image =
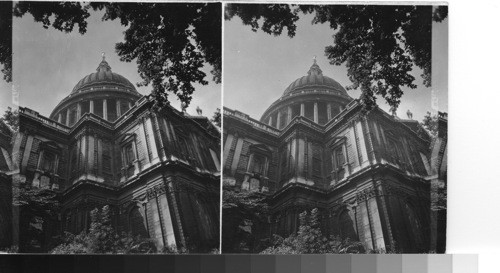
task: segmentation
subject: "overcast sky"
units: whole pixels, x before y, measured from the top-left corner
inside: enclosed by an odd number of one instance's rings
[[[64,97],[69,94],[78,81],[88,74],[95,72],[102,58],[101,54],[105,51],[106,59],[114,72],[122,75],[135,84],[141,81],[135,61],[128,63],[120,61],[114,49],[117,42],[123,41],[123,32],[125,28],[117,21],[101,21],[102,13],[90,11],[92,15],[88,19],[87,33],[81,36],[77,31],[77,25],[73,33],[67,34],[51,28],[45,30],[40,23],[35,23],[31,15],[27,15],[21,18],[14,17],[13,26],[13,48],[14,86],[20,93],[20,106],[28,107],[48,117],[54,108]],[[220,108],[221,94],[221,85],[211,81],[210,67],[206,67],[205,71],[209,82],[208,86],[195,85],[196,90],[187,112],[195,116],[197,105],[203,110],[203,115],[211,117],[216,108]],[[150,94],[151,86],[146,87],[136,87],[140,94]],[[179,110],[179,102],[175,95],[169,95],[172,104]],[[2,82],[1,89],[10,88]],[[2,101],[9,96],[2,93]],[[0,106],[4,109],[7,105],[3,102]]]
[[[311,25],[312,15],[302,16],[297,25],[297,30],[294,38],[289,38],[286,34],[286,28],[281,36],[276,37],[266,34],[262,31],[252,32],[249,26],[244,26],[239,18],[235,17],[230,21],[225,21],[224,46],[224,106],[241,111],[258,120],[270,104],[280,97],[288,85],[296,79],[306,75],[313,62],[313,56],[317,55],[317,63],[323,71],[323,75],[333,78],[345,87],[351,84],[348,78],[345,66],[331,66],[324,54],[325,46],[333,44],[333,30],[327,25]],[[434,34],[433,57],[440,56],[434,64],[438,67],[433,72],[441,69],[440,77],[434,77],[438,82],[433,83],[434,92],[439,100],[439,110],[448,112],[447,96],[447,20],[443,23],[435,25]],[[407,118],[406,113],[408,109],[413,113],[413,119],[421,121],[427,112],[432,110],[432,90],[423,86],[420,69],[416,69],[412,72],[416,79],[417,89],[404,89],[404,94],[397,115],[402,118]],[[388,112],[389,108],[384,100],[378,99],[378,104]],[[354,90],[347,93],[354,98],[359,98],[360,90]]]

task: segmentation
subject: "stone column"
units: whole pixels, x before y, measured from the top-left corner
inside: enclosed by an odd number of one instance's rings
[[[94,101],[92,100],[90,100],[90,107],[88,108],[90,108],[89,112],[92,113],[94,113]]]
[[[327,106],[327,115],[328,121],[332,119],[331,112],[331,103],[328,103]]]
[[[318,105],[316,101],[314,104],[314,122],[317,123],[318,123]]]
[[[288,115],[287,120],[287,124],[289,124],[291,122],[292,118],[292,110],[291,106],[288,106],[287,109],[287,117]]]
[[[121,116],[120,100],[117,100],[116,103],[117,114],[117,118]]]
[[[77,103],[77,117],[75,123],[81,118],[81,103]]]
[[[107,101],[105,98],[103,101],[103,118],[106,120],[108,120],[107,111]]]
[[[69,112],[70,112],[68,107],[66,110],[66,125],[69,126]]]
[[[300,116],[304,116],[305,114],[305,107],[304,103],[301,103],[300,108]]]
[[[276,128],[280,129],[281,114],[281,112],[282,111],[278,110],[277,117],[277,121]]]

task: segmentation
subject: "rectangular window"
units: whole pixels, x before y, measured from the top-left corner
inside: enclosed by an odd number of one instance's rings
[[[89,113],[90,111],[90,101],[84,101],[80,103],[81,107],[81,115],[82,117],[85,113]]]
[[[122,115],[129,110],[129,105],[128,101],[120,101],[120,109],[121,115]]]
[[[300,104],[296,104],[292,106],[291,105],[292,110],[292,114],[291,119],[292,119],[297,116],[300,116],[300,106],[301,108]]]
[[[133,146],[132,143],[130,143],[126,145],[124,149],[125,153],[125,158],[127,166],[128,165],[132,164],[135,160],[135,154],[133,150]]]
[[[61,118],[61,122],[62,124],[66,124],[66,120],[67,116],[66,111],[62,111],[64,112],[60,112]]]
[[[252,157],[252,161],[250,165],[249,166],[249,170],[247,171],[254,173],[264,175],[265,165],[266,160],[264,156],[256,154],[253,154]]]
[[[43,151],[43,156],[41,164],[42,165],[41,167],[43,171],[48,172],[54,172],[55,160],[55,155],[52,153],[47,151]]]
[[[72,106],[74,107],[69,108],[69,126],[71,126],[76,123],[77,115],[77,110],[76,106]]]
[[[343,145],[342,145],[335,147],[333,150],[332,158],[333,166],[333,178],[337,181],[339,181],[343,179],[345,174],[344,165],[346,161],[345,158],[344,148]]]
[[[327,123],[328,119],[327,112],[327,107],[326,103],[322,102],[318,102],[318,123],[322,125]]]
[[[305,110],[305,117],[311,120],[312,121],[314,121],[314,103],[312,102],[308,102],[304,104]]]
[[[339,106],[335,105],[336,104],[331,104],[331,117],[333,118],[340,113],[340,111]]]
[[[135,173],[135,162],[137,157],[134,144],[133,139],[128,141],[122,146],[122,148],[123,168],[126,177],[130,177],[134,175]],[[103,157],[103,162],[107,159]],[[111,160],[111,158],[108,159]]]
[[[107,105],[107,113],[108,121],[114,122],[117,118],[117,103],[115,99],[109,99],[106,101]]]
[[[103,100],[101,99],[97,99],[99,100],[94,100],[93,105],[94,103],[94,114],[102,118],[103,116]]]

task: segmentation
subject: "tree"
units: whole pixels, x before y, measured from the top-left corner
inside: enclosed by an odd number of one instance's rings
[[[62,243],[51,250],[51,253],[56,254],[100,253],[113,254],[142,253],[152,253],[156,251],[154,244],[150,241],[137,236],[135,237],[130,234],[120,233],[116,232],[111,223],[111,214],[109,206],[105,205],[101,210],[97,209],[92,210],[90,214],[91,219],[91,223],[89,231],[83,231],[79,234],[75,236],[70,233],[66,233],[62,239]]]
[[[12,2],[8,1],[1,1],[0,4],[0,64],[4,65],[1,71],[4,75],[3,77],[6,82],[12,82]]]
[[[361,253],[364,251],[361,243],[353,241],[348,238],[343,240],[339,237],[332,236],[329,238],[323,235],[320,226],[320,217],[318,209],[314,207],[309,214],[305,211],[299,215],[299,220],[300,224],[298,232],[285,238],[275,235],[273,244],[262,252],[262,254],[314,254],[337,253],[343,254],[348,253]]]
[[[122,61],[130,62],[136,59],[139,74],[143,81],[138,85],[145,86],[151,85],[156,107],[160,108],[168,104],[168,93],[174,94],[183,102],[189,105],[194,91],[193,83],[207,85],[206,75],[202,68],[206,63],[212,66],[213,81],[220,84],[221,76],[221,3],[103,3],[95,2],[84,4],[73,2],[28,2],[20,1],[14,5],[14,16],[21,17],[27,14],[31,14],[36,22],[41,22],[44,28],[52,27],[58,30],[71,33],[76,24],[80,34],[85,34],[87,27],[87,20],[90,15],[89,10],[104,10],[103,21],[112,20],[120,20],[121,24],[127,28],[124,33],[124,42],[116,43],[116,51]]]
[[[437,114],[431,115],[431,113],[429,112],[427,112],[423,119],[421,123],[420,123],[425,130],[434,138],[438,136],[438,116]]]
[[[212,122],[220,128],[221,126],[221,113],[220,108],[217,108],[213,115],[212,119],[211,120]]]
[[[31,187],[26,185],[20,184],[19,186],[13,188],[15,197],[13,200],[13,205],[19,208],[20,216],[19,232],[20,236],[19,247],[19,252],[37,252],[44,251],[49,243],[46,239],[48,234],[47,231],[48,227],[57,220],[60,205],[57,193],[54,190]]]
[[[14,132],[17,132],[19,128],[19,113],[17,109],[13,111],[11,107],[8,107],[3,116],[4,117],[0,117],[0,120],[7,124],[10,129]]]
[[[266,238],[262,236],[264,227],[268,226],[269,207],[267,203],[267,196],[261,192],[241,191],[236,191],[224,185],[223,190],[222,212],[223,217],[222,224],[222,251],[229,253],[239,252],[243,250],[250,252],[257,252],[262,249]]]
[[[395,109],[400,105],[400,99],[403,94],[402,87],[416,88],[415,79],[410,73],[415,65],[423,70],[422,76],[424,85],[428,87],[431,83],[431,41],[432,21],[440,22],[447,17],[447,6],[439,6],[433,10],[433,6],[396,6],[374,5],[303,5],[299,6],[279,4],[228,4],[225,13],[225,19],[230,20],[235,16],[240,17],[244,25],[249,25],[253,31],[261,29],[266,33],[278,36],[287,27],[289,37],[294,37],[296,29],[296,23],[299,19],[299,14],[314,14],[312,24],[321,24],[328,23],[333,30],[334,45],[328,45],[325,49],[325,54],[332,65],[338,65],[345,64],[348,70],[348,76],[352,83],[347,89],[361,89],[361,99],[365,110],[371,110],[376,104],[376,95],[381,96],[389,105]]]

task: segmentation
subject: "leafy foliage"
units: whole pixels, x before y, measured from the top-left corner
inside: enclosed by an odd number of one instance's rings
[[[1,70],[4,76],[3,77],[6,82],[12,82],[12,2],[8,1],[0,1],[0,57],[0,64],[3,64],[3,68]]]
[[[41,22],[44,28],[51,26],[60,31],[71,32],[76,24],[80,34],[85,34],[87,27],[87,20],[90,15],[89,9],[105,11],[102,21],[113,20],[120,20],[121,24],[127,28],[124,33],[124,42],[116,43],[116,50],[122,61],[130,62],[136,59],[139,74],[143,80],[139,85],[146,86],[151,85],[156,107],[160,108],[168,104],[168,93],[175,94],[179,100],[189,105],[194,91],[194,83],[205,85],[208,84],[205,73],[202,69],[206,63],[212,66],[213,80],[219,84],[221,80],[221,3],[215,3],[105,3],[93,2],[86,4],[71,2],[29,2],[19,1],[14,8],[14,16],[21,17],[27,14],[32,14],[36,22]]]
[[[438,133],[438,118],[437,114],[433,115],[429,112],[427,112],[423,119],[421,123],[420,123],[425,130],[433,137],[437,137]]]
[[[4,117],[0,117],[0,120],[6,123],[10,128],[13,132],[17,132],[19,128],[19,114],[18,110],[12,110],[12,108],[10,107],[8,107],[3,116]]]
[[[261,234],[262,228],[268,224],[269,207],[266,201],[267,197],[264,193],[245,191],[237,192],[225,186],[223,192],[223,197],[222,208],[223,212],[222,239],[222,251],[232,253],[244,250],[252,252],[262,248],[263,243]]]
[[[397,109],[403,94],[402,87],[416,88],[415,79],[410,73],[415,65],[423,70],[422,78],[425,86],[431,86],[431,33],[433,21],[440,22],[447,17],[447,6],[440,6],[433,10],[433,6],[396,6],[374,5],[302,5],[228,4],[225,19],[229,20],[236,16],[240,17],[244,25],[249,25],[254,32],[260,28],[267,34],[280,35],[285,26],[288,30],[288,36],[294,37],[299,13],[314,13],[313,24],[321,24],[328,23],[333,30],[334,44],[326,46],[325,54],[332,65],[338,65],[345,64],[348,70],[348,76],[352,83],[347,89],[359,89],[362,91],[361,100],[366,110],[371,110],[376,104],[376,95],[381,96],[392,108]]]
[[[329,238],[323,235],[320,227],[319,212],[317,208],[314,208],[309,214],[305,211],[299,215],[300,225],[298,232],[286,238],[275,235],[273,239],[273,244],[262,252],[262,254],[314,254],[337,253],[343,254],[348,253],[361,253],[364,251],[363,246],[360,242],[356,242],[349,239],[342,239],[336,236],[332,236]]]
[[[20,215],[19,226],[19,252],[36,252],[45,251],[46,243],[46,230],[47,226],[56,221],[60,207],[60,202],[57,194],[54,190],[31,187],[22,184],[17,187],[13,187],[13,205],[19,208]]]
[[[48,189],[31,188],[22,186],[17,189],[18,198],[14,199],[14,205],[19,207],[23,212],[28,214],[44,218],[49,218],[57,216],[57,212],[60,207],[60,205],[57,194],[55,191]]]
[[[221,113],[220,108],[217,108],[213,115],[212,119],[211,120],[212,122],[220,128],[221,126]]]
[[[154,244],[150,241],[139,236],[134,236],[124,233],[120,234],[112,227],[111,220],[111,214],[109,206],[104,206],[101,210],[97,209],[92,210],[90,214],[91,218],[91,223],[89,231],[84,231],[76,236],[70,233],[66,233],[61,244],[52,249],[51,253],[56,254],[98,253],[116,254],[139,253],[151,253],[156,251]]]

